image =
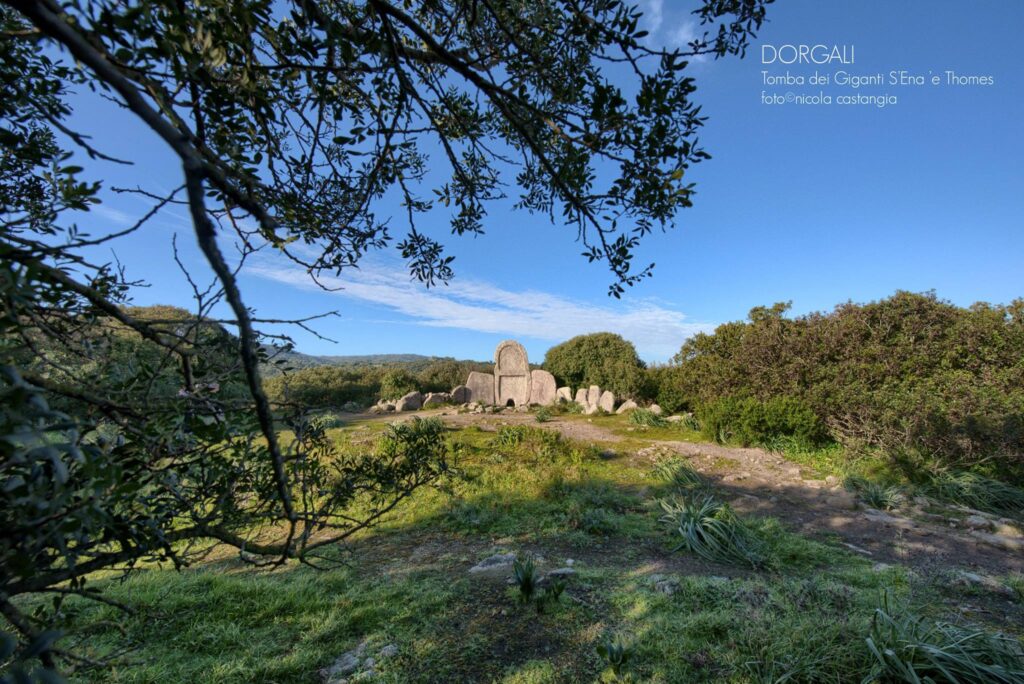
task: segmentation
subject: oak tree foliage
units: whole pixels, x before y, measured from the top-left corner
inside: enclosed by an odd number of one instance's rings
[[[0,384],[3,406],[0,445],[0,610],[23,641],[19,653],[50,668],[84,661],[56,638],[61,599],[71,592],[104,600],[88,583],[89,572],[155,559],[185,565],[213,541],[237,546],[253,562],[317,564],[329,546],[376,522],[417,488],[436,481],[446,470],[444,436],[432,425],[396,430],[377,454],[343,455],[300,408],[275,415],[262,389],[259,367],[273,341],[257,331],[265,324],[244,298],[235,275],[258,250],[295,262],[314,279],[355,267],[368,252],[394,245],[416,278],[430,286],[454,275],[433,218],[444,214],[454,235],[483,233],[490,207],[508,195],[518,208],[567,225],[589,259],[609,266],[614,296],[650,273],[650,266],[634,267],[632,253],[646,234],[668,225],[693,199],[690,167],[708,157],[697,137],[704,119],[686,63],[694,54],[742,55],[771,0],[703,0],[695,10],[708,32],[683,49],[657,49],[641,29],[641,11],[619,0],[144,0],[5,0],[0,8]],[[172,208],[187,212],[195,240],[215,278],[209,286],[182,270],[194,300],[190,312],[131,309],[134,282],[107,256],[119,237],[145,229],[153,216]],[[119,120],[131,116],[176,158],[181,181],[172,190],[146,184],[145,157],[117,159],[95,142],[73,111],[82,93],[90,93]],[[103,192],[128,193],[150,204],[132,226],[109,228],[94,210]],[[103,169],[136,164],[138,186],[104,188]],[[17,596],[52,594],[53,608],[29,615],[19,610]]]

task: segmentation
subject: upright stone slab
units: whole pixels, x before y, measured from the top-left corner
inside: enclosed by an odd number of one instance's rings
[[[601,396],[601,390],[599,386],[591,385],[587,392],[587,406],[590,407],[597,406]]]
[[[550,372],[542,370],[533,370],[531,373],[531,386],[529,403],[532,405],[549,405],[555,403],[556,399],[556,382],[554,377]]]
[[[585,408],[587,405],[587,392],[586,388],[579,388],[576,393],[575,398],[575,402],[581,406]]]
[[[530,399],[531,383],[531,377],[526,350],[521,344],[512,340],[506,340],[498,345],[495,354],[494,392],[496,405],[505,406],[511,404],[517,406],[527,405]]]
[[[494,391],[495,383],[494,376],[490,374],[473,371],[469,374],[466,384],[468,395],[467,402],[475,402],[484,405],[490,405],[494,404]]]
[[[568,403],[573,401],[572,392],[570,387],[562,387],[557,389],[556,394],[556,401]]]
[[[452,401],[457,404],[462,404],[469,403],[470,399],[469,392],[469,388],[465,385],[459,385],[452,389],[451,393]]]
[[[598,407],[606,412],[611,413],[614,411],[615,399],[614,394],[610,391],[604,391],[600,396],[598,403]]]

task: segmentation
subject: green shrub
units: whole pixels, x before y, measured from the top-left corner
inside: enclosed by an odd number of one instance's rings
[[[821,443],[827,437],[824,427],[810,408],[800,400],[790,397],[775,397],[762,401],[752,398],[725,397],[708,403],[702,407],[699,418],[702,431],[705,436],[718,442],[739,442],[745,446],[769,444],[776,437],[791,437],[807,444]]]
[[[813,313],[794,319],[784,317],[789,304],[752,308],[748,321],[723,324],[712,334],[699,334],[687,340],[668,368],[653,370],[648,376],[663,407],[675,411],[678,404],[718,415],[714,405],[728,397],[750,397],[763,402],[778,397],[792,397],[815,414],[832,438],[849,447],[864,447],[893,456],[915,452],[922,463],[960,470],[970,469],[1009,481],[1024,478],[1024,354],[1024,298],[1003,306],[980,303],[962,309],[931,294],[897,293],[886,299],[866,304],[845,303],[828,313]],[[729,421],[718,421],[707,432],[716,438],[741,429]]]
[[[551,410],[547,407],[541,407],[536,411],[535,418],[536,422],[541,423],[549,422],[551,420],[552,414]]]
[[[544,362],[544,368],[553,374],[561,385],[576,387],[596,385],[613,392],[620,397],[640,397],[644,392],[646,383],[645,368],[633,345],[618,335],[610,333],[595,333],[575,337],[548,350]]]
[[[385,371],[380,380],[379,392],[380,398],[390,400],[397,399],[410,392],[418,390],[418,379],[408,371],[401,368],[392,368]]]

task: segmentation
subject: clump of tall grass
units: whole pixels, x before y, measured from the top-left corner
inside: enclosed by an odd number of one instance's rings
[[[524,439],[527,435],[527,429],[523,426],[503,426],[498,431],[494,441],[499,446],[510,448],[518,446]]]
[[[898,508],[905,500],[905,495],[902,488],[873,481],[857,476],[846,477],[844,484],[847,489],[857,494],[861,500],[871,508],[888,511]]]
[[[677,456],[659,461],[654,468],[654,476],[674,488],[685,491],[689,491],[707,487],[707,482],[686,460]]]
[[[950,471],[933,475],[919,488],[923,493],[936,499],[955,503],[982,511],[1024,519],[1024,489],[968,471]]]
[[[1006,635],[961,627],[945,623],[936,623],[908,614],[900,615],[890,607],[890,596],[886,594],[880,607],[875,611],[869,635],[865,641],[874,660],[872,671],[863,681],[868,682],[946,683],[1007,684],[1024,681],[1024,650],[1019,641]]]
[[[644,427],[664,427],[669,424],[666,420],[649,409],[637,408],[630,412],[629,421],[631,424]]]
[[[735,514],[728,505],[709,495],[681,500],[664,500],[660,502],[664,512],[661,520],[674,528],[683,539],[673,551],[686,550],[710,561],[731,564],[748,565],[756,569],[765,567],[768,561],[763,544],[749,528]]]

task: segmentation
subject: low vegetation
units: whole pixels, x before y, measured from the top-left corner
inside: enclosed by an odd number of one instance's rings
[[[797,535],[772,518],[737,514],[724,503],[721,492],[684,457],[636,458],[628,448],[570,440],[543,425],[445,428],[436,420],[390,426],[383,422],[347,423],[326,432],[343,459],[371,448],[385,454],[403,429],[442,438],[452,455],[451,469],[437,487],[419,489],[376,528],[353,539],[347,548],[329,547],[309,563],[269,571],[221,548],[209,548],[207,560],[182,571],[150,564],[126,579],[96,577],[92,582],[112,601],[126,603],[135,611],[127,616],[114,606],[70,596],[60,607],[61,643],[91,659],[120,658],[124,666],[96,668],[78,664],[73,677],[81,682],[308,682],[342,655],[368,642],[374,650],[391,643],[398,654],[375,665],[381,682],[485,681],[514,682],[610,681],[856,681],[874,676],[893,677],[899,666],[935,678],[928,659],[945,662],[918,650],[934,643],[972,673],[1012,658],[1012,638],[995,634],[1013,626],[1004,622],[961,624],[973,640],[953,648],[929,626],[950,621],[941,584],[896,568],[882,573],[845,547]],[[494,553],[516,553],[508,573],[480,580],[466,570]],[[895,637],[876,612],[886,591],[894,595],[887,614],[901,625]],[[573,575],[551,581],[546,574],[572,559]],[[625,431],[631,425],[624,415],[599,419]],[[893,615],[920,615],[919,627],[907,626]],[[52,609],[42,600],[23,606],[27,611]]]

